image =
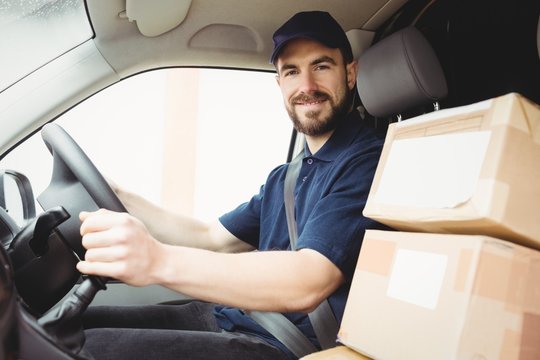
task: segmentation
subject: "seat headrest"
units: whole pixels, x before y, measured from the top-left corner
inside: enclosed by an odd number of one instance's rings
[[[375,117],[385,117],[400,114],[415,107],[438,101],[447,95],[447,83],[441,66],[433,49],[421,33],[415,27],[407,27],[385,38],[366,50],[359,58],[359,68],[357,81],[359,95],[366,110]]]

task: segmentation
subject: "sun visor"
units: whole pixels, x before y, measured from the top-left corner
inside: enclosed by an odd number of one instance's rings
[[[126,16],[131,22],[135,21],[139,30],[144,36],[151,37],[155,37],[175,28],[185,20],[191,4],[192,0],[162,0],[158,1],[140,0],[126,0]]]

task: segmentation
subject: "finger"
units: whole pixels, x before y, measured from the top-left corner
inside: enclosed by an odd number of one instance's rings
[[[94,275],[107,277],[121,280],[119,277],[120,271],[120,264],[115,262],[99,262],[79,261],[76,266],[79,272],[89,275]]]
[[[94,248],[87,250],[84,257],[86,261],[93,262],[107,262],[124,261],[127,257],[126,255],[127,253],[124,247],[113,246],[115,247],[108,247]]]
[[[105,212],[100,210],[107,210],[105,209],[99,209],[95,211],[81,211],[79,214],[79,218],[81,221],[85,221],[88,218],[102,213]]]
[[[84,211],[80,212],[79,217],[81,221],[80,233],[83,237],[87,233],[104,230],[105,226],[103,223],[103,213],[98,210],[93,212]],[[102,227],[97,225],[102,224]]]
[[[103,231],[107,230],[113,227],[121,224],[125,222],[126,220],[125,214],[111,211],[105,209],[101,209],[94,212],[81,212],[79,216],[82,222],[81,226],[80,231],[83,236],[88,233]]]
[[[79,213],[79,218],[82,222],[83,221],[91,215],[89,214],[93,214],[91,213],[93,212],[83,211]]]
[[[90,232],[86,231],[82,237],[82,244],[84,248],[88,249],[106,247],[110,247],[120,245],[125,245],[129,243],[132,236],[130,230],[120,227],[114,227],[105,230]]]
[[[112,246],[115,242],[113,237],[111,237],[110,231],[102,231],[98,232],[89,232],[85,233],[82,237],[82,244],[84,248],[88,250],[93,248],[108,247]]]

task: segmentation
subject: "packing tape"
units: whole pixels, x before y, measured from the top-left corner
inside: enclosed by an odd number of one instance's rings
[[[510,280],[512,265],[512,258],[502,256],[489,252],[483,251],[479,259],[476,277],[476,284],[473,290],[474,294],[479,296],[497,300],[506,303],[508,296],[508,289]]]
[[[504,333],[502,341],[499,352],[499,359],[512,360],[519,360],[520,345],[521,339],[521,333],[507,329],[506,329]]]
[[[520,104],[528,125],[531,136],[536,144],[540,144],[540,106],[531,102],[522,101]]]
[[[519,360],[535,360],[540,359],[540,315],[535,314],[525,313],[523,316],[523,321],[519,354]]]
[[[540,359],[540,315],[528,313],[524,313],[521,317],[521,331],[514,331],[509,329],[505,329],[502,341],[500,345],[499,354],[499,359],[510,360],[536,360]]]
[[[472,208],[470,212],[468,211],[470,217],[480,217],[480,218],[489,216],[492,220],[500,222],[504,218],[510,192],[510,188],[509,185],[501,181],[491,178],[487,179],[479,179],[477,185],[475,193],[470,202]]]
[[[486,118],[491,121],[487,124],[491,127],[504,126],[510,125],[512,123],[510,120],[512,115],[515,110],[516,94],[509,94],[507,95],[501,96],[494,99],[493,104],[490,108],[486,114]],[[515,123],[511,125],[511,126],[515,126]]]
[[[522,305],[526,312],[534,314],[540,315],[540,257],[537,252],[532,253],[528,251],[528,249],[523,248],[518,251],[528,253],[528,261],[527,278],[526,282],[524,286],[526,290]],[[529,259],[530,256],[534,256],[534,259]],[[526,257],[523,254],[522,257]],[[540,344],[540,338],[539,341]]]
[[[538,251],[498,240],[494,240],[490,243],[495,246],[499,245],[505,247],[505,251],[483,250],[478,263],[475,286],[473,290],[474,295],[497,300],[505,304],[505,310],[511,313],[519,313],[523,312],[540,315],[540,255]]]
[[[396,243],[391,241],[382,240],[365,237],[361,249],[356,269],[385,276],[389,276],[392,266],[394,255],[396,248]]]
[[[456,274],[454,282],[454,290],[457,292],[464,292],[466,289],[472,263],[474,254],[472,249],[461,249],[460,252],[457,265]]]
[[[516,312],[520,312],[527,311],[524,304],[527,302],[527,298],[531,296],[530,291],[535,288],[529,288],[528,284],[529,280],[528,279],[530,275],[530,266],[528,256],[525,254],[520,254],[520,252],[516,250],[511,264],[510,281],[508,288],[508,292],[505,305],[507,311]],[[537,281],[540,281],[540,278],[536,277]],[[536,306],[540,306],[540,304]]]

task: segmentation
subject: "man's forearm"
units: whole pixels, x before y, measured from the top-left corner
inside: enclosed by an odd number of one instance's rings
[[[208,231],[208,226],[204,223],[189,219],[189,220],[180,215],[174,214],[162,208],[142,197],[133,193],[118,189],[116,193],[130,214],[142,221],[153,236],[163,243],[193,247],[200,247],[204,248],[204,240]]]
[[[310,311],[339,287],[343,280],[343,274],[329,259],[315,250],[303,249],[296,251],[254,251],[236,254],[228,254],[182,246],[169,245],[159,241],[149,233],[142,221],[131,215],[102,209],[91,213],[85,212],[80,213],[82,242],[87,251],[84,259],[77,264],[77,268],[83,273],[114,278],[134,286],[161,285],[198,299],[252,310],[273,311]],[[238,244],[246,244],[238,240]]]
[[[236,238],[226,231],[218,221],[210,224],[188,217],[177,214],[160,207],[155,204],[136,194],[117,188],[115,190],[118,196],[130,214],[134,216],[143,222],[151,234],[158,240],[166,244],[177,245],[204,249],[222,252],[240,252],[252,250],[252,247]]]
[[[157,271],[155,277],[160,284],[198,299],[251,310],[289,312],[299,311],[309,312],[339,287],[343,280],[341,272],[327,258],[315,251],[307,249],[296,252],[280,251],[257,252],[238,254],[224,254],[201,250],[175,247],[165,250],[164,261]]]

